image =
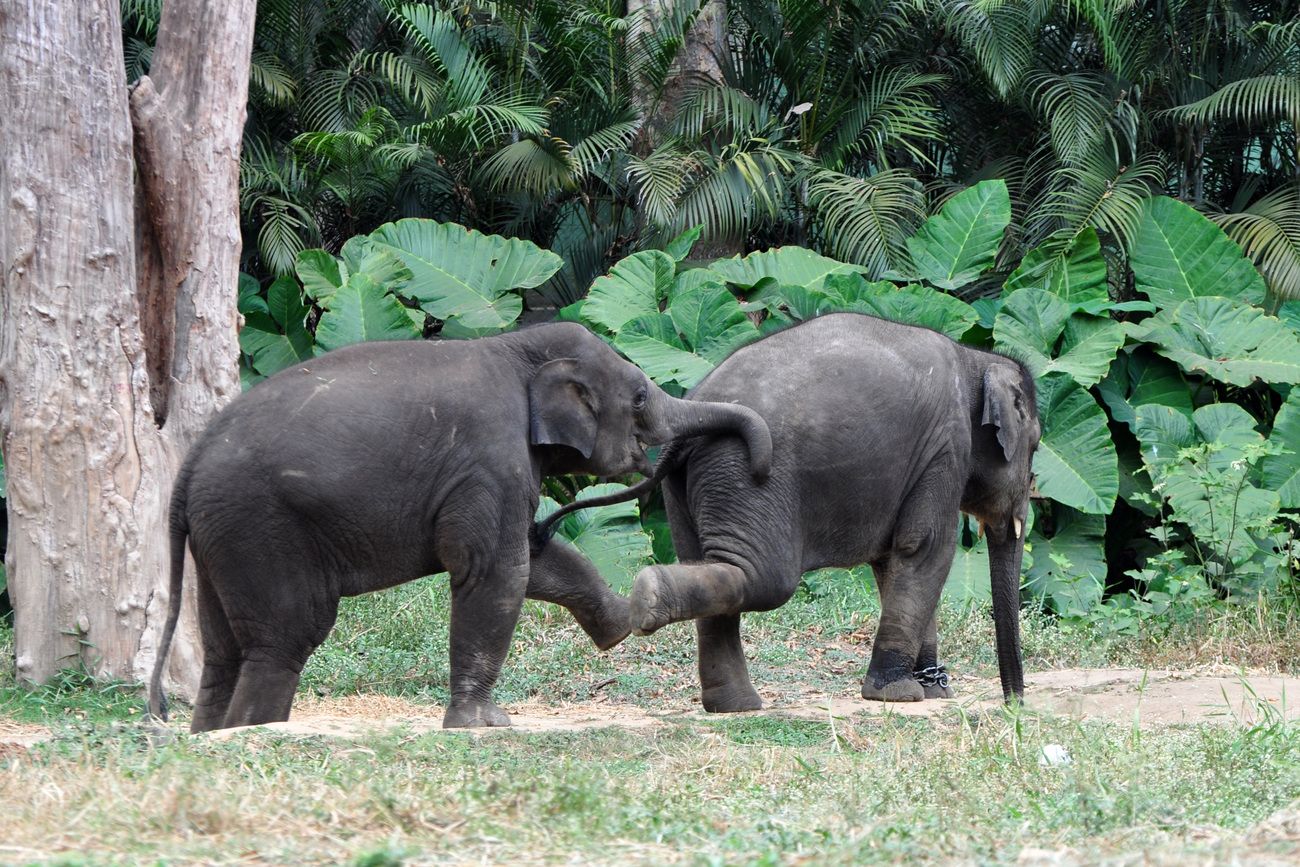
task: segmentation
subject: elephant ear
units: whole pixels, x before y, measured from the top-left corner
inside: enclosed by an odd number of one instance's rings
[[[575,449],[586,458],[590,458],[595,445],[597,434],[597,419],[595,409],[591,404],[591,393],[580,377],[579,363],[575,358],[550,360],[541,366],[529,384],[530,438],[533,445],[562,445]]]
[[[1009,365],[997,365],[989,366],[983,377],[983,412],[981,424],[997,426],[997,438],[1005,459],[1010,462],[1021,448],[1027,438],[1030,419],[1028,408],[1028,396],[1022,387],[1020,372]]]

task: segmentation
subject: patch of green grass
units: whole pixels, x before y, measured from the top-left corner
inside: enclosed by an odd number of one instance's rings
[[[606,730],[536,735],[518,733],[386,735],[355,742],[251,732],[226,741],[184,736],[161,746],[123,728],[95,736],[69,730],[0,773],[11,847],[46,857],[85,856],[90,860],[210,860],[243,851],[274,863],[413,863],[534,861],[780,863],[803,859],[832,864],[953,861],[1014,862],[1023,848],[1070,849],[1087,860],[1148,851],[1166,859],[1217,852],[1247,858],[1240,833],[1289,803],[1300,785],[1300,728],[1277,721],[1247,729],[1205,725],[1140,733],[1122,726],[998,712],[975,718],[856,717],[829,723],[752,716],[680,722],[650,730]],[[1069,764],[1040,764],[1044,744],[1056,744],[1070,756]],[[1296,841],[1270,844],[1296,855]]]

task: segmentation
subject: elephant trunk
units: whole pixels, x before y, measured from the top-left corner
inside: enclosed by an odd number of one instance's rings
[[[704,434],[735,432],[745,440],[749,454],[751,474],[758,483],[764,481],[770,473],[773,447],[770,432],[765,421],[758,413],[748,407],[737,404],[678,399],[657,391],[648,417],[654,420],[647,435],[653,443],[675,442],[687,438]]]
[[[991,585],[998,663],[1004,700],[1023,699],[1024,685],[1019,622],[1021,567],[1024,546],[1023,519],[1009,518],[987,525]]]

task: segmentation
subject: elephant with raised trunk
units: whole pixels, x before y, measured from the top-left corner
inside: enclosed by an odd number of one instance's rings
[[[178,615],[187,536],[194,559],[204,663],[191,729],[197,731],[287,719],[302,667],[335,622],[339,600],[447,570],[451,581],[450,700],[443,726],[508,726],[508,716],[490,699],[525,596],[566,606],[600,649],[614,646],[628,634],[628,606],[577,551],[561,543],[530,553],[529,536],[543,475],[577,472],[604,476],[651,470],[642,446],[712,432],[737,432],[748,450],[745,464],[760,478],[771,465],[771,440],[764,422],[749,408],[671,398],[581,325],[556,323],[478,340],[374,343],[349,346],[284,370],[237,398],[212,421],[182,465],[171,501],[170,610],[151,684],[150,709],[162,716],[161,674]]]
[[[902,702],[952,695],[938,662],[935,612],[955,554],[959,510],[979,518],[989,540],[997,651],[1003,692],[1008,698],[1024,694],[1018,616],[1023,530],[1032,482],[1032,458],[1040,437],[1033,380],[1025,367],[1012,359],[959,344],[936,332],[856,314],[830,314],[793,327],[735,351],[693,390],[690,400],[748,405],[766,421],[775,444],[772,472],[762,484],[748,474],[743,442],[726,436],[699,437],[667,447],[654,476],[627,493],[645,491],[661,476],[678,564],[645,567],[634,580],[630,602],[633,631],[645,635],[675,621],[696,620],[703,707],[712,712],[746,711],[762,707],[747,671],[739,630],[741,612],[773,609],[791,598],[803,573],[817,568],[872,565],[883,609],[862,691],[863,698]],[[539,527],[539,538],[565,512],[612,497],[575,502]]]

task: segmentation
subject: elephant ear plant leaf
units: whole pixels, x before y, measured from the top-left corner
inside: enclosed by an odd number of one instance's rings
[[[769,285],[820,288],[831,275],[866,272],[866,267],[839,262],[802,247],[780,247],[747,255],[714,261],[707,268],[714,276],[743,290],[749,290],[766,281],[772,281]]]
[[[407,308],[395,297],[364,273],[350,275],[345,284],[330,296],[328,309],[323,313],[318,323],[315,336],[317,345],[326,351],[350,344],[364,341],[418,339],[423,331],[412,319]]]
[[[634,499],[627,502],[574,512],[563,517],[555,526],[555,534],[575,547],[593,564],[604,579],[618,592],[625,593],[630,589],[631,577],[639,568],[653,561],[652,538],[641,528],[639,503]],[[588,486],[577,493],[580,499],[614,494],[627,490],[625,485],[607,483]],[[535,520],[541,521],[559,508],[559,504],[548,497],[542,497]]]
[[[1038,523],[1029,537],[1032,548],[1032,562],[1026,574],[1025,590],[1030,594],[1044,599],[1054,611],[1063,616],[1077,617],[1088,613],[1101,601],[1107,573],[1104,542],[1106,523],[1105,515],[1083,513],[1058,504],[1051,507],[1051,533],[1044,531],[1045,520]]]
[[[1124,339],[1123,327],[1109,318],[1071,312],[1071,305],[1052,292],[1035,288],[1022,288],[1006,298],[995,320],[994,347],[1022,360],[1037,378],[1056,371],[1068,373],[1076,382],[1086,387],[1094,385],[1104,377]]]
[[[661,251],[649,250],[633,254],[617,262],[608,274],[598,278],[594,281],[581,309],[582,320],[611,334],[618,334],[624,324],[639,317],[658,314],[674,283],[676,264],[672,257]]]
[[[1038,401],[1042,432],[1040,444],[1034,458],[1034,470],[1041,493],[1061,503],[1090,514],[1107,514],[1113,509],[1118,489],[1118,465],[1105,414],[1090,394],[1066,374],[1058,372],[1047,375],[1038,382]]]
[[[1277,453],[1264,456],[1261,466],[1263,488],[1278,492],[1282,509],[1300,509],[1300,389],[1292,389],[1285,403],[1277,413],[1269,440],[1282,450]]]
[[[495,333],[508,329],[523,311],[520,290],[535,288],[548,280],[564,264],[559,256],[524,240],[485,234],[454,224],[421,219],[404,219],[380,227],[368,237],[378,248],[393,252],[412,274],[403,292],[416,299],[424,310],[434,318],[453,324],[455,336],[471,336]]]
[[[1237,245],[1215,224],[1186,204],[1164,196],[1157,196],[1146,202],[1132,245],[1130,260],[1136,287],[1161,308],[1172,307],[1188,299],[1215,296],[1234,298],[1249,304],[1258,304],[1263,301],[1266,288],[1263,278]]]
[[[721,284],[709,283],[674,296],[665,313],[646,314],[622,325],[613,345],[645,371],[659,385],[675,384],[684,389],[692,387],[734,349],[758,337],[759,332],[746,316],[734,296]]]
[[[1137,346],[1131,351],[1120,352],[1106,377],[1098,385],[1098,391],[1110,410],[1111,417],[1133,429],[1136,423],[1136,407],[1148,404],[1162,404],[1190,417],[1193,410],[1189,386],[1176,365],[1152,352],[1147,346]]]
[[[916,276],[941,289],[952,291],[967,284],[992,267],[1005,230],[1011,219],[1010,197],[1005,182],[999,179],[981,182],[951,198],[937,213],[931,216],[907,242]]]
[[[1062,243],[1041,245],[1028,253],[1004,283],[1004,292],[1009,294],[1023,288],[1034,288],[1049,291],[1071,306],[1088,305],[1109,300],[1106,263],[1101,251],[1099,239],[1094,229],[1087,227],[1076,238]]]
[[[1300,342],[1295,331],[1258,308],[1224,297],[1193,298],[1161,311],[1139,325],[1130,327],[1130,335],[1154,344],[1158,353],[1176,362],[1185,372],[1203,374],[1218,381],[1241,386],[1249,385],[1257,379],[1271,384],[1300,382]]]
[[[265,321],[246,315],[246,323],[239,335],[240,349],[251,357],[253,369],[264,377],[301,361],[314,357],[312,336],[307,329],[306,320],[309,309],[302,299],[297,281],[290,276],[283,276],[273,282],[267,292]]]

